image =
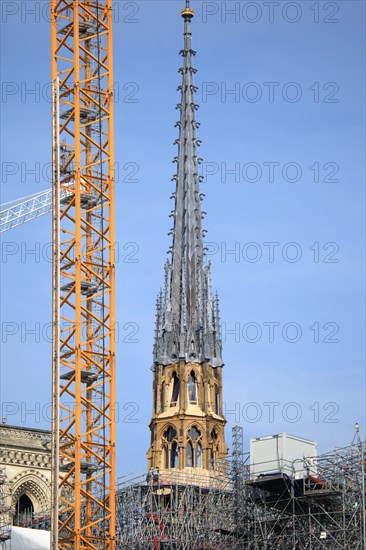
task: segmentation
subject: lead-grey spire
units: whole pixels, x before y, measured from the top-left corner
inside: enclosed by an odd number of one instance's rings
[[[180,112],[180,119],[177,123],[179,130],[179,136],[175,143],[178,145],[178,153],[174,160],[177,165],[177,171],[173,178],[176,182],[176,190],[172,197],[175,199],[173,237],[172,260],[166,262],[164,300],[160,297],[157,312],[156,332],[154,348],[154,364],[170,364],[182,359],[188,362],[206,362],[215,367],[223,365],[221,354],[221,341],[218,312],[218,299],[214,299],[211,293],[210,265],[204,263],[204,254],[202,230],[202,218],[199,167],[200,159],[197,152],[200,142],[197,138],[196,131],[199,125],[196,121],[195,113],[198,108],[194,98],[196,88],[193,83],[193,76],[196,72],[192,65],[192,58],[196,55],[191,46],[191,23],[194,13],[190,6],[190,1],[186,0],[186,7],[181,11],[184,22],[184,48],[180,53],[183,58],[183,66],[179,70],[182,75],[182,85],[177,89],[181,91],[181,100],[177,107]]]

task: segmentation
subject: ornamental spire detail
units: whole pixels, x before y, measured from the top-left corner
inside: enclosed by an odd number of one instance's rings
[[[184,20],[184,47],[180,52],[183,59],[183,66],[178,70],[182,75],[182,84],[177,88],[181,93],[181,98],[177,108],[180,113],[180,118],[176,125],[179,130],[179,136],[175,143],[179,149],[173,161],[177,167],[173,179],[176,183],[176,189],[172,196],[175,201],[175,207],[173,212],[174,226],[172,230],[173,242],[171,249],[172,258],[165,263],[165,282],[164,295],[158,297],[154,349],[154,364],[168,365],[182,360],[201,363],[206,362],[215,367],[223,365],[221,354],[221,341],[218,308],[218,298],[211,295],[210,264],[205,262],[203,242],[201,201],[204,195],[200,193],[199,165],[202,160],[197,153],[201,143],[197,136],[199,124],[196,120],[196,111],[198,107],[195,101],[196,88],[193,83],[193,76],[197,71],[192,65],[192,59],[196,54],[191,45],[191,23],[194,13],[188,0],[181,13]]]

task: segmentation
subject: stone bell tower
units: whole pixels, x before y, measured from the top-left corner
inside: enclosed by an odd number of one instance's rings
[[[195,14],[188,1],[181,13],[184,20],[184,47],[181,51],[183,66],[178,70],[182,74],[181,99],[177,107],[180,111],[179,136],[177,140],[178,152],[174,160],[177,166],[175,177],[176,189],[173,195],[175,201],[173,234],[172,259],[165,264],[165,290],[158,296],[157,305],[153,368],[153,412],[150,424],[151,444],[147,454],[149,470],[159,468],[160,472],[166,471],[204,475],[210,469],[210,461],[227,455],[224,433],[225,420],[222,407],[222,371],[221,340],[218,296],[213,297],[211,289],[210,264],[204,261],[201,202],[199,167],[201,160],[198,153],[200,142],[196,134],[199,124],[196,120],[195,114],[198,107],[194,98],[196,88],[193,83],[193,76],[196,72],[191,63],[196,52],[191,47],[191,21]]]

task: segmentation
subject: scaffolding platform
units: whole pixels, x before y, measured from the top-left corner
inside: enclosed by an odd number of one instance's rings
[[[191,550],[195,549],[236,550],[361,550],[366,549],[364,537],[365,514],[364,501],[365,476],[363,459],[365,443],[354,442],[351,446],[318,456],[304,459],[303,470],[309,473],[303,478],[295,478],[281,472],[274,472],[252,479],[249,455],[243,453],[242,435],[238,429],[233,438],[233,450],[231,458],[213,461],[211,482],[202,487],[172,479],[164,483],[162,477],[150,472],[145,476],[119,484],[117,495],[117,548],[125,550],[150,550],[162,549]],[[227,484],[218,484],[217,472],[225,472]]]

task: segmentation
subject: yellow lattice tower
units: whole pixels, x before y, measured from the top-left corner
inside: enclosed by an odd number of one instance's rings
[[[115,531],[115,334],[114,245],[114,177],[113,114],[112,27],[112,0],[51,0],[53,107],[53,310],[54,332],[53,366],[53,446],[52,549],[114,549]],[[61,190],[67,191],[60,201]]]

